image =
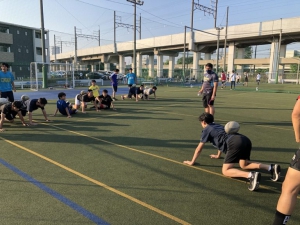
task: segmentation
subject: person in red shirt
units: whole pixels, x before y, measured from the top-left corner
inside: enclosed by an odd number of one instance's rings
[[[221,76],[221,83],[222,81],[221,89],[226,88],[226,75],[224,71],[222,71]]]

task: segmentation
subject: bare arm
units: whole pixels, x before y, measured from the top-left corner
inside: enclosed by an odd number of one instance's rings
[[[11,83],[11,84],[14,91],[15,93],[16,91],[15,85],[13,80]]]
[[[57,116],[56,115],[58,111],[58,107],[53,115],[53,116]]]
[[[189,165],[193,165],[198,157],[202,151],[203,148],[205,144],[206,143],[200,142],[196,149],[194,153],[194,155],[191,161],[184,161],[184,163]]]
[[[94,102],[93,102],[96,110],[98,113],[99,110],[96,102],[96,98]]]
[[[300,99],[298,99],[294,107],[292,114],[292,122],[294,130],[296,142],[300,142]]]
[[[3,129],[4,118],[5,120],[5,114],[1,113],[0,127],[0,132],[6,131]]]
[[[67,107],[65,108],[67,115],[68,116],[66,117],[71,118],[71,116],[69,112],[69,108]],[[56,114],[58,109],[57,109],[55,114]]]
[[[222,152],[219,150],[218,149],[218,153],[216,155],[212,154],[210,156],[211,158],[218,159],[221,157]]]
[[[23,125],[24,126],[28,126],[28,124],[26,124],[23,116],[22,115],[21,111],[18,111],[18,114],[19,118],[21,121]]]
[[[82,113],[86,113],[85,110],[85,103],[82,101],[81,103]]]
[[[213,92],[212,95],[211,100],[214,100],[216,95],[218,84],[218,82],[214,82]]]
[[[42,110],[44,117],[46,121],[51,121],[47,118],[47,114],[45,110],[46,109]]]

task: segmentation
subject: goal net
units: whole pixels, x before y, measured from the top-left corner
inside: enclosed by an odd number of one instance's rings
[[[50,88],[58,87],[69,88],[74,88],[75,86],[74,68],[73,64],[67,63],[48,63],[36,62],[32,62],[30,65],[30,89],[36,91],[43,87],[44,80],[43,79],[43,74],[45,74],[47,78],[47,87]]]

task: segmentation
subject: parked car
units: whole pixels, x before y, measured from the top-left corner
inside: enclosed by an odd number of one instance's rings
[[[97,72],[90,72],[85,75],[86,79],[100,79],[107,80],[108,78],[107,76],[101,73]]]

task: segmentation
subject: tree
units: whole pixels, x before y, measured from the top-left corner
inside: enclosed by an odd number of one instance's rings
[[[290,67],[292,73],[297,73],[298,69],[298,64],[291,64]]]
[[[185,64],[192,64],[193,62],[193,57],[186,57],[185,60]],[[183,64],[183,57],[180,57],[179,59],[178,57],[177,64]]]
[[[164,65],[169,65],[169,60],[166,60],[164,63]]]
[[[249,46],[245,48],[244,58],[247,59],[251,59],[252,57],[252,55],[253,51],[251,46]]]

